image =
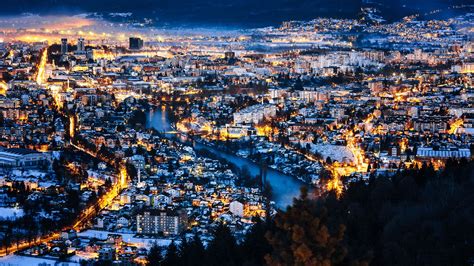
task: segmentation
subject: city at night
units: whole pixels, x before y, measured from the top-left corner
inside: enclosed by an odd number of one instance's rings
[[[474,3],[470,0],[224,0],[220,1],[198,0],[81,0],[3,0],[0,12],[0,266],[103,266],[261,266],[474,265]]]

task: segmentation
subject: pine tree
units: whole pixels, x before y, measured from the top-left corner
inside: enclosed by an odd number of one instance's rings
[[[148,264],[146,265],[153,266],[157,266],[161,265],[161,261],[163,260],[162,255],[162,248],[155,243],[154,243],[147,255]]]
[[[170,266],[181,265],[180,262],[180,258],[178,253],[178,249],[173,240],[170,245],[168,247],[166,251],[166,255],[161,265],[164,266]]]
[[[179,247],[180,258],[182,265],[193,266],[203,265],[203,259],[205,256],[205,249],[203,243],[198,235],[194,235],[194,237],[189,241],[184,237]]]
[[[228,227],[224,224],[220,224],[216,229],[213,234],[213,238],[208,245],[207,252],[207,265],[213,266],[228,265],[230,266],[235,265],[239,265],[238,260],[239,256],[236,241],[234,237]]]
[[[264,256],[271,252],[271,247],[265,237],[265,235],[270,226],[271,226],[269,222],[263,222],[262,220],[258,219],[249,232],[246,233],[244,240],[241,245],[241,254],[245,254],[243,265],[265,265]]]

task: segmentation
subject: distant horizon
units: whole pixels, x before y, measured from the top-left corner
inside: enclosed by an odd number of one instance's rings
[[[123,0],[111,0],[99,1],[85,0],[81,1],[73,0],[47,0],[43,1],[35,0],[6,0],[0,12],[0,16],[16,16],[24,14],[51,15],[70,15],[98,13],[110,21],[123,22],[147,23],[156,27],[201,27],[208,28],[212,27],[223,28],[254,28],[279,25],[282,21],[295,20],[310,20],[318,17],[339,18],[358,18],[362,6],[370,6],[380,9],[381,15],[389,21],[400,19],[401,17],[419,12],[427,12],[439,8],[447,8],[454,5],[467,4],[468,0],[421,0],[414,3],[407,0],[355,0],[336,0],[329,2],[321,0],[303,0],[299,1],[285,0],[262,0],[258,1],[244,0],[239,1],[223,0],[218,3],[208,0],[200,0],[196,1],[188,0],[175,1],[165,0],[146,0],[130,2]],[[111,16],[112,13],[132,13],[130,17]]]

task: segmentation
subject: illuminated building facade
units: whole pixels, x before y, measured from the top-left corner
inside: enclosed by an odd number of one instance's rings
[[[61,41],[61,53],[62,55],[66,55],[68,52],[68,45],[67,38],[62,38]]]
[[[187,218],[185,213],[181,211],[167,211],[151,209],[144,211],[137,215],[137,234],[154,235],[162,234],[165,235],[177,235],[185,229],[187,221]]]
[[[139,50],[143,48],[143,40],[141,38],[135,37],[130,37],[129,40],[129,49],[132,50]]]
[[[77,52],[85,52],[85,43],[84,38],[79,38],[77,44]]]
[[[31,169],[45,167],[49,167],[51,160],[50,155],[46,153],[43,153],[27,149],[14,148],[10,149],[0,150],[0,167],[22,168],[27,169]]]

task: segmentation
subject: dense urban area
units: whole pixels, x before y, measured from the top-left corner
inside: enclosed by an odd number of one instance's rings
[[[24,17],[30,27],[15,28],[24,19],[0,19],[0,182],[0,265],[391,265],[465,265],[474,263],[474,166],[472,161],[474,148],[474,14],[470,6],[450,7],[467,10],[464,14],[442,19],[411,16],[389,23],[372,8],[363,8],[358,19],[319,18],[309,21],[285,21],[280,26],[241,30],[200,30],[160,32],[135,24],[95,23],[84,17],[72,17],[48,25],[33,26],[36,18]]]

